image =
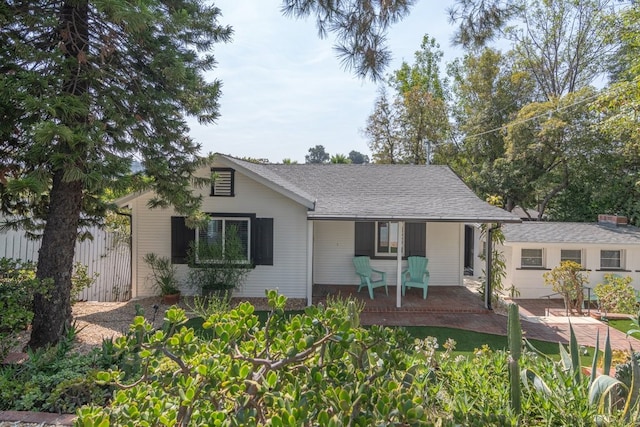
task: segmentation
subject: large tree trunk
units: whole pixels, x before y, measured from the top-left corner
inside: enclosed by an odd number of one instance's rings
[[[34,314],[31,337],[28,346],[32,349],[54,344],[60,340],[71,321],[71,281],[74,253],[83,201],[83,182],[79,180],[64,180],[66,164],[53,165],[53,176],[48,211],[37,266],[37,278],[42,281],[51,279],[52,283],[44,292],[35,294],[33,306]],[[80,97],[86,94],[88,87],[86,76],[86,64],[89,35],[89,10],[87,0],[67,0],[61,6],[60,12],[59,41],[64,44],[63,52],[67,59],[63,68],[62,91],[69,95]],[[70,147],[66,141],[59,140],[56,145],[60,154],[68,155],[73,167],[84,171],[83,159],[86,155],[82,150],[87,148],[78,140]],[[71,115],[61,122],[74,132],[78,132],[87,121],[87,112]]]
[[[63,180],[64,171],[57,171],[54,176],[50,197],[50,203],[48,215],[38,259],[37,276],[39,280],[52,279],[53,282],[46,293],[39,293],[35,296],[33,305],[34,313],[31,336],[28,346],[32,348],[37,348],[52,344],[56,344],[63,335],[66,327],[70,325],[71,315],[71,279],[75,246],[82,202],[82,183],[78,181],[67,182]]]

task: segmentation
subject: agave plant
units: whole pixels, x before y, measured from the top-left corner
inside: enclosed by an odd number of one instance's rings
[[[515,395],[520,392],[520,381],[525,392],[545,403],[550,417],[558,418],[560,413],[570,417],[578,411],[574,408],[568,408],[569,402],[584,411],[581,416],[593,417],[594,424],[599,425],[613,421],[620,421],[627,425],[636,425],[640,419],[640,369],[636,355],[631,350],[631,381],[629,386],[609,375],[612,361],[612,351],[608,329],[602,353],[603,363],[603,374],[598,375],[597,368],[601,355],[599,333],[597,333],[595,349],[591,365],[591,372],[588,379],[584,376],[580,362],[580,349],[572,326],[570,324],[570,340],[568,348],[559,343],[560,361],[556,362],[535,348],[525,339],[525,343],[535,357],[544,361],[521,369],[518,385],[513,384],[515,378],[511,377],[511,400],[514,413],[519,407],[523,397]],[[518,316],[518,310],[510,307],[508,324],[510,341],[515,343],[517,335],[515,328],[520,326],[514,319]],[[509,361],[510,373],[513,365],[517,365],[520,352],[510,345],[512,356]],[[544,413],[544,408],[539,410]]]

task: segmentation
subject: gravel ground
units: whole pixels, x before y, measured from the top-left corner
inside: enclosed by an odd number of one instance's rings
[[[128,330],[129,326],[136,314],[136,307],[142,309],[146,318],[158,327],[162,324],[164,312],[168,309],[170,305],[163,304],[158,296],[133,300],[126,302],[79,302],[74,305],[72,311],[77,332],[77,337],[75,347],[76,351],[87,352],[93,348],[101,345],[103,339],[121,336]],[[259,310],[268,310],[266,298],[244,298],[240,300],[233,297],[232,305],[242,301],[249,301]],[[303,309],[306,305],[306,299],[288,299],[286,308],[294,310]],[[190,307],[194,305],[191,297],[183,297],[178,305],[191,313]],[[18,352],[28,343],[29,333],[28,331],[20,337],[20,343],[14,351]]]

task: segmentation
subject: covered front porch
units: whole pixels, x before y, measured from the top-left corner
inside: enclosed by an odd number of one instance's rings
[[[351,295],[365,302],[365,311],[384,311],[397,310],[431,312],[485,312],[491,309],[490,302],[482,299],[477,293],[471,292],[464,286],[467,255],[476,256],[481,252],[478,239],[466,239],[467,223],[460,221],[437,221],[387,219],[371,221],[331,220],[308,220],[307,291],[308,304],[314,304],[327,295]],[[421,290],[409,289],[406,296],[402,296],[398,285],[403,279],[402,273],[407,270],[407,259],[412,256],[427,258],[429,276],[427,300],[423,299]],[[380,274],[385,274],[389,292],[386,296],[383,288],[376,288],[373,301],[365,288],[358,294],[356,283],[360,281],[353,264],[354,256],[369,259],[371,267]],[[481,284],[476,282],[476,287],[483,286],[487,289],[488,283]],[[381,248],[389,248],[389,253],[381,253]],[[491,248],[486,248],[485,253],[492,253]]]
[[[466,286],[430,286],[427,300],[422,298],[422,291],[418,289],[408,289],[406,295],[402,297],[402,306],[397,308],[396,286],[389,286],[389,295],[385,294],[384,288],[378,288],[374,290],[374,299],[370,300],[366,287],[357,293],[358,285],[326,285],[316,284],[313,288],[313,304],[323,303],[329,297],[335,297],[339,296],[344,298],[351,297],[364,303],[364,313],[388,313],[392,312],[403,313],[422,313],[445,314],[461,313],[470,314],[486,314],[492,312],[485,307],[484,300],[472,287],[477,285],[471,283]]]

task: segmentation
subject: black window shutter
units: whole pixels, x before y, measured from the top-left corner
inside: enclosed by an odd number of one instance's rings
[[[185,223],[185,217],[171,217],[171,259],[173,264],[188,264],[188,253],[191,244],[195,239],[195,230],[187,227]]]
[[[405,232],[405,256],[419,256],[426,257],[426,223],[417,223],[407,222]]]
[[[273,231],[273,218],[255,218],[253,232],[253,261],[254,265],[274,265],[273,246],[274,246]]]
[[[355,222],[355,256],[366,256],[373,257],[375,253],[375,222]]]

